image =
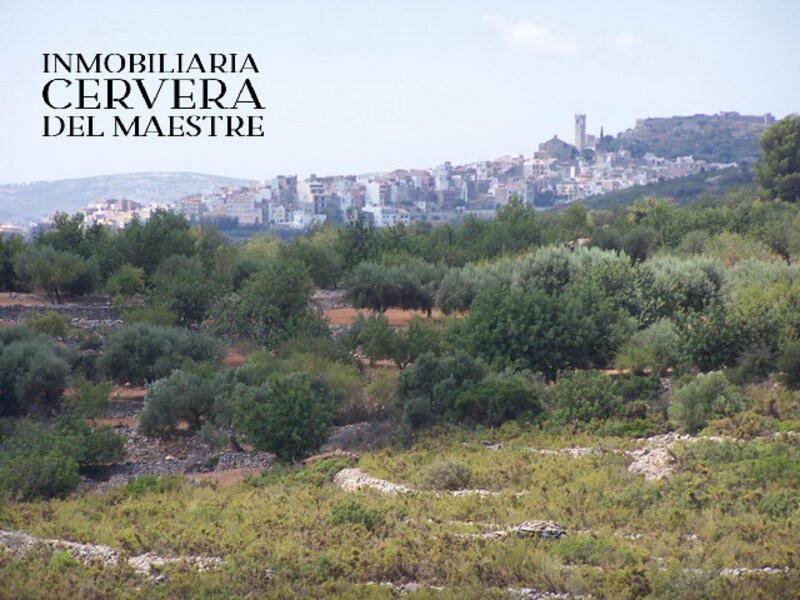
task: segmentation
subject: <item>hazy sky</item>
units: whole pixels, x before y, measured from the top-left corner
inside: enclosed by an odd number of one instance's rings
[[[255,178],[284,173],[350,173],[432,166],[448,160],[458,163],[517,153],[531,154],[539,142],[555,134],[571,140],[574,112],[586,112],[589,132],[617,132],[632,126],[637,117],[734,111],[781,116],[800,110],[800,0],[721,0],[459,1],[447,2],[324,0],[128,1],[0,0],[0,133],[0,183],[155,170],[190,171]],[[42,87],[49,77],[41,73],[43,52],[121,52],[252,52],[261,72],[253,79],[263,103],[265,138],[230,140],[220,139],[42,138]]]

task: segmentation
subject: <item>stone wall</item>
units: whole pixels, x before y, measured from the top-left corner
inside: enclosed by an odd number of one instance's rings
[[[26,314],[32,312],[41,314],[52,311],[62,314],[68,319],[73,327],[92,330],[107,329],[112,329],[120,327],[124,324],[115,310],[109,304],[92,304],[86,305],[66,304],[64,305],[34,306],[14,305],[0,307],[0,322],[15,323],[24,321]]]

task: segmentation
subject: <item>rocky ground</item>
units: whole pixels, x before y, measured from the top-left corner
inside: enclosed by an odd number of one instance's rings
[[[159,579],[163,578],[158,574],[158,568],[172,564],[183,563],[196,570],[203,571],[217,568],[222,562],[221,557],[209,556],[193,556],[171,557],[161,556],[151,553],[127,557],[122,553],[106,545],[79,543],[56,539],[38,538],[22,532],[6,530],[0,530],[0,548],[19,558],[31,553],[42,551],[48,552],[67,551],[74,560],[84,564],[98,564],[102,566],[113,566],[125,561],[136,573]]]

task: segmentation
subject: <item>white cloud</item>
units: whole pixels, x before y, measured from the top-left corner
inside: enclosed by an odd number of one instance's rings
[[[544,25],[523,21],[512,21],[501,15],[495,14],[488,14],[484,16],[485,22],[491,26],[502,40],[509,45],[526,49],[541,54],[556,56],[570,56],[577,53],[577,45],[573,39],[565,33],[556,31]]]
[[[625,31],[619,33],[612,37],[610,41],[612,46],[620,50],[626,50],[638,45],[641,41],[639,37],[630,32]]]

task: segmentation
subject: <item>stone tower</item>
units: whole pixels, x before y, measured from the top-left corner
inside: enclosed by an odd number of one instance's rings
[[[583,151],[586,147],[586,114],[575,114],[575,146],[579,151]]]

